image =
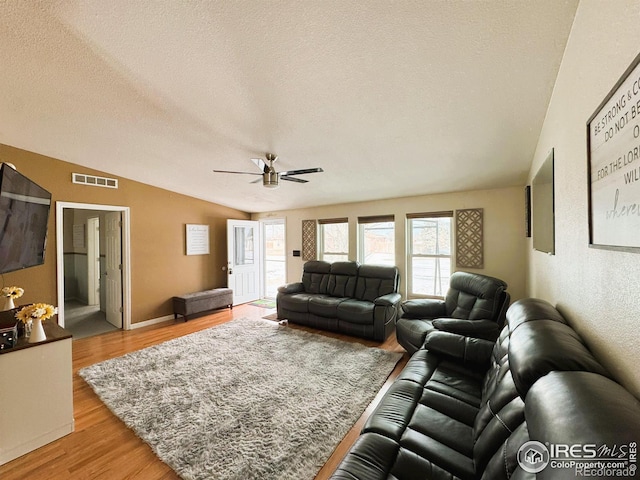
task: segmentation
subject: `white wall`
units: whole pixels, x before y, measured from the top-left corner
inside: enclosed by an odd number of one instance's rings
[[[640,1],[622,0],[607,2],[596,0],[581,0],[540,137],[530,174],[531,179],[551,149],[555,148],[555,169],[556,253],[553,257],[534,251],[528,243],[528,294],[548,300],[558,308],[586,340],[592,350],[618,379],[636,394],[640,393],[640,254],[588,248],[588,232],[587,121],[632,61],[640,51]]]
[[[292,257],[292,250],[302,250],[302,220],[315,219],[348,217],[350,226],[350,242],[351,260],[355,260],[356,248],[357,216],[394,214],[396,222],[396,261],[400,270],[401,280],[401,290],[406,298],[406,252],[404,246],[406,242],[406,230],[405,221],[407,213],[432,212],[471,208],[484,208],[484,268],[480,270],[463,269],[501,278],[508,283],[508,290],[513,298],[522,298],[525,294],[526,272],[524,194],[524,186],[508,188],[412,197],[337,205],[259,214],[254,214],[251,219],[284,218],[286,222],[287,282],[300,281],[304,262],[300,257]]]

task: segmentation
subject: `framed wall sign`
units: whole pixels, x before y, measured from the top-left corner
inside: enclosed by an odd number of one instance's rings
[[[186,255],[196,255],[209,254],[209,225],[186,224]]]
[[[587,123],[589,190],[589,245],[595,247],[640,252],[640,55],[638,55],[589,119]]]

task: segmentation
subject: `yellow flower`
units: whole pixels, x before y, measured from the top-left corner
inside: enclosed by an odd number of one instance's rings
[[[25,291],[21,288],[16,286],[11,286],[9,287],[3,287],[1,291],[3,296],[8,297],[15,299],[21,297]]]
[[[20,320],[25,323],[29,322],[30,320],[34,320],[39,319],[43,321],[50,318],[57,313],[57,308],[51,305],[42,303],[38,303],[23,307],[15,316]]]

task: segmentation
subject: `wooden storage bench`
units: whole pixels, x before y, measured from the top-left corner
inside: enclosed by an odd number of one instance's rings
[[[232,289],[226,288],[215,289],[192,293],[181,296],[173,296],[173,303],[174,319],[177,319],[180,314],[186,321],[189,315],[197,314],[224,307],[232,308],[233,298],[233,293]]]

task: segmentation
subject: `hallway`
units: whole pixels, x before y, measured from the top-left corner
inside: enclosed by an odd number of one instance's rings
[[[118,329],[106,321],[105,313],[99,310],[99,305],[90,306],[83,304],[77,301],[65,301],[65,329],[72,333],[74,340],[101,334],[118,330]]]

